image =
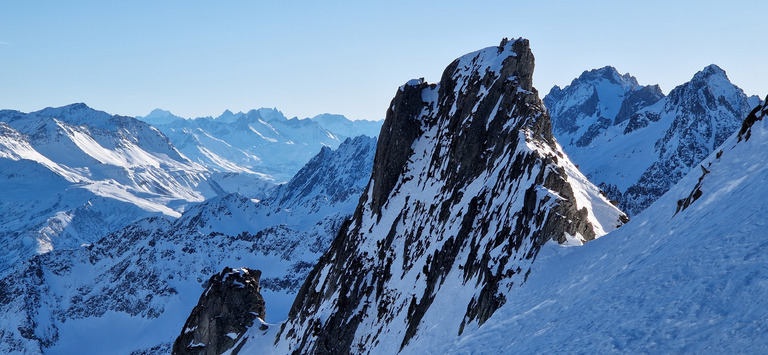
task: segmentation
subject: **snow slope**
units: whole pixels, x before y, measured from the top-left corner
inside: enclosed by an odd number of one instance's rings
[[[54,251],[38,256],[14,268],[8,277],[0,279],[0,310],[4,315],[0,321],[0,352],[18,352],[56,354],[79,354],[128,353],[138,351],[167,353],[209,277],[227,266],[260,269],[265,274],[261,280],[262,294],[271,306],[267,312],[267,321],[274,322],[285,319],[299,286],[345,220],[352,213],[369,179],[376,141],[368,136],[345,140],[336,151],[325,148],[304,167],[289,183],[279,186],[273,195],[260,201],[235,194],[214,198],[190,208],[175,220],[160,216],[138,221],[85,247]]]
[[[610,67],[585,72],[564,89],[554,87],[544,100],[552,115],[554,133],[568,155],[590,179],[601,187],[611,199],[620,202],[620,207],[631,214],[637,214],[659,197],[700,161],[710,153],[735,131],[743,118],[760,100],[756,97],[747,97],[742,90],[730,83],[724,71],[715,65],[711,65],[694,75],[691,81],[675,88],[665,98],[658,86],[640,86],[634,77],[619,74],[614,68]]]
[[[340,115],[323,114],[311,119],[287,118],[277,109],[261,108],[261,109],[235,113],[228,110],[218,117],[203,117],[190,120],[180,119],[166,111],[156,110],[141,119],[151,123],[168,136],[170,140],[182,153],[193,161],[215,171],[244,173],[279,182],[287,181],[323,147],[336,148],[344,139],[361,135],[377,136],[382,122],[374,121],[351,121]]]
[[[598,190],[571,164],[554,141],[546,112],[532,84],[533,58],[527,39],[505,40],[497,47],[490,47],[461,57],[447,67],[439,84],[413,80],[400,87],[391,103],[378,143],[371,179],[352,220],[343,227],[301,288],[286,323],[268,328],[266,337],[254,326],[242,352],[309,353],[394,353],[424,332],[455,333],[486,321],[502,304],[518,302],[509,292],[528,278],[528,271],[542,245],[549,240],[572,244],[593,239],[620,226],[623,214],[598,194]],[[445,304],[451,305],[451,312],[445,312]]]
[[[768,312],[763,295],[768,294],[768,219],[764,213],[768,208],[768,155],[764,154],[768,146],[768,106],[763,105],[721,146],[701,163],[706,169],[695,168],[661,198],[623,227],[595,241],[578,248],[566,248],[552,243],[543,248],[527,283],[510,294],[519,302],[507,303],[482,326],[468,329],[461,336],[436,332],[418,337],[402,351],[409,353],[539,353],[767,353],[768,347],[763,335],[768,325]],[[696,194],[697,189],[701,195],[676,214],[678,202]]]

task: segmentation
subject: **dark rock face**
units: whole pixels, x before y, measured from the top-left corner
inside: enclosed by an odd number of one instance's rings
[[[382,127],[372,177],[353,218],[342,226],[340,233],[304,283],[276,340],[282,351],[297,353],[354,353],[399,351],[421,331],[421,322],[447,322],[459,334],[467,324],[482,324],[506,301],[509,288],[525,281],[540,247],[549,240],[565,242],[571,235],[586,241],[620,225],[621,212],[599,196],[594,185],[588,193],[592,204],[600,204],[610,211],[606,225],[596,226],[591,211],[578,204],[576,193],[585,186],[575,184],[578,172],[556,146],[549,118],[531,82],[535,62],[527,40],[519,39],[463,56],[446,67],[439,84],[428,85],[421,80],[412,80],[397,91]],[[446,314],[440,310],[448,300],[456,313]],[[457,294],[440,290],[463,290]]]
[[[371,201],[375,211],[380,211],[381,206],[400,176],[407,160],[412,153],[411,146],[414,140],[421,135],[421,124],[417,118],[422,109],[424,104],[419,93],[428,85],[421,80],[417,85],[404,85],[392,101],[387,113],[387,118],[383,124],[379,137],[380,137],[374,160],[374,166],[381,167],[373,170],[373,181],[377,182],[373,187],[373,193],[371,197]]]
[[[754,108],[743,122],[741,127],[738,133],[738,141],[741,141],[743,138],[746,142],[750,138],[751,134],[751,128],[754,123],[763,119],[768,113],[768,95],[763,104]]]
[[[614,119],[613,125],[619,124],[628,119],[639,110],[642,108],[650,106],[664,98],[664,95],[661,89],[658,85],[651,85],[642,87],[638,90],[630,91],[623,101],[619,110]]]
[[[245,268],[239,269],[232,269],[227,267],[221,272],[211,277],[209,284],[187,320],[181,333],[173,345],[173,354],[196,354],[217,355],[233,348],[248,328],[252,326],[256,318],[265,319],[265,304],[260,292],[259,278],[262,272]]]

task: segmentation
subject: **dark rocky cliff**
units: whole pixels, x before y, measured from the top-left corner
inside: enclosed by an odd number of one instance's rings
[[[228,350],[232,349],[248,328],[254,325],[256,318],[265,319],[265,303],[260,293],[259,279],[262,272],[245,268],[239,269],[232,269],[227,267],[221,272],[212,276],[197,305],[193,309],[173,347],[173,354],[194,354],[205,355],[220,354]],[[232,351],[237,352],[238,348]]]

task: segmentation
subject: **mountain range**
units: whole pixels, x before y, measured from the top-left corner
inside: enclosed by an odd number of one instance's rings
[[[176,217],[189,205],[223,193],[225,188],[237,190],[239,185],[259,196],[273,184],[252,178],[215,176],[204,167],[189,160],[177,151],[162,133],[147,124],[130,117],[115,116],[91,109],[82,103],[56,108],[49,108],[28,114],[9,110],[0,111],[0,183],[3,187],[0,205],[4,212],[0,219],[0,277],[12,266],[30,256],[62,248],[72,248],[91,242],[135,220],[153,215]]]
[[[27,113],[0,110],[0,206],[7,211],[0,223],[0,352],[57,354],[260,353],[477,353],[672,352],[767,353],[760,336],[768,313],[759,296],[766,293],[765,224],[768,133],[768,103],[746,95],[714,64],[665,95],[658,86],[641,86],[635,78],[609,67],[587,71],[564,88],[554,87],[542,101],[532,83],[534,59],[528,40],[519,38],[461,56],[447,66],[438,84],[414,78],[397,89],[383,122],[355,121],[331,114],[289,119],[276,109],[261,109],[186,120],[159,109],[137,119],[110,115],[79,104]]]
[[[565,151],[586,175],[626,212],[635,215],[645,209],[720,145],[737,129],[746,115],[761,102],[757,96],[747,97],[742,90],[730,82],[724,71],[715,65],[710,65],[694,75],[690,81],[674,88],[665,96],[657,85],[641,86],[636,79],[628,74],[620,75],[613,66],[587,71],[564,88],[554,87],[544,99],[552,117],[554,134]]]
[[[370,121],[356,123],[338,115],[319,115],[314,119],[288,120],[276,109],[251,110],[248,114],[228,112],[216,119],[183,120],[165,111],[155,111],[146,119],[151,122],[175,122],[169,133],[183,141],[177,146],[159,129],[135,118],[113,115],[93,109],[81,103],[29,113],[10,110],[0,110],[0,185],[4,186],[0,199],[0,206],[5,212],[0,219],[0,277],[5,276],[12,266],[34,255],[57,249],[68,249],[91,243],[139,219],[159,215],[177,218],[191,205],[218,196],[224,196],[235,192],[251,198],[264,199],[276,185],[275,177],[252,172],[247,161],[230,162],[223,160],[193,162],[190,158],[200,157],[187,152],[212,152],[224,146],[224,152],[239,151],[229,144],[206,133],[199,134],[207,138],[204,147],[196,135],[187,134],[193,125],[204,126],[216,134],[248,147],[249,157],[264,156],[271,162],[282,160],[279,170],[287,172],[279,177],[288,179],[325,146],[339,147],[343,136],[323,129],[317,121],[348,134],[360,131],[373,132],[379,123]],[[271,131],[276,138],[287,139],[290,144],[277,145],[263,144],[253,140],[253,120],[267,126],[281,129]],[[319,135],[326,137],[328,142],[314,139]],[[192,145],[185,143],[191,139],[196,143]],[[183,147],[184,153],[176,147]]]
[[[262,293],[271,306],[266,320],[275,322],[285,319],[294,295],[319,257],[326,249],[346,218],[352,213],[367,184],[375,150],[375,139],[361,136],[346,140],[335,150],[324,148],[288,183],[280,186],[268,197],[260,201],[237,194],[215,197],[188,209],[177,219],[157,216],[135,222],[84,247],[56,250],[36,256],[12,268],[12,272],[0,280],[0,307],[6,315],[0,322],[0,351],[55,354],[152,353],[167,352],[209,276],[230,265],[246,265],[260,268],[266,276],[261,280]]]
[[[169,111],[155,110],[146,116],[137,118],[152,124],[168,137],[172,144],[187,157],[213,171],[243,173],[279,183],[287,181],[313,156],[324,146],[336,148],[344,139],[361,135],[376,137],[381,126],[381,121],[349,120],[340,115],[325,114],[303,119],[294,118],[288,119],[278,109],[262,108],[256,110],[234,113],[228,110],[217,117],[202,117],[194,119],[185,119],[172,115]]]

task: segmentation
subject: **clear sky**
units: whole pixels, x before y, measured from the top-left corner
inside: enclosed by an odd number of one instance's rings
[[[768,95],[768,0],[742,1],[502,1],[333,1],[158,0],[150,1],[22,1],[0,0],[0,108],[31,111],[78,102],[115,114],[144,115],[154,108],[162,108],[184,117],[217,115],[226,109],[241,111],[261,107],[276,107],[289,116],[307,117],[326,112],[343,114],[352,119],[381,119],[398,86],[412,78],[424,77],[429,81],[438,81],[442,70],[455,58],[470,51],[498,44],[502,37],[528,37],[537,60],[534,83],[543,97],[554,84],[564,86],[585,70],[610,65],[636,76],[641,84],[660,84],[665,92],[690,79],[697,71],[714,62],[726,70],[731,80],[749,94]]]

